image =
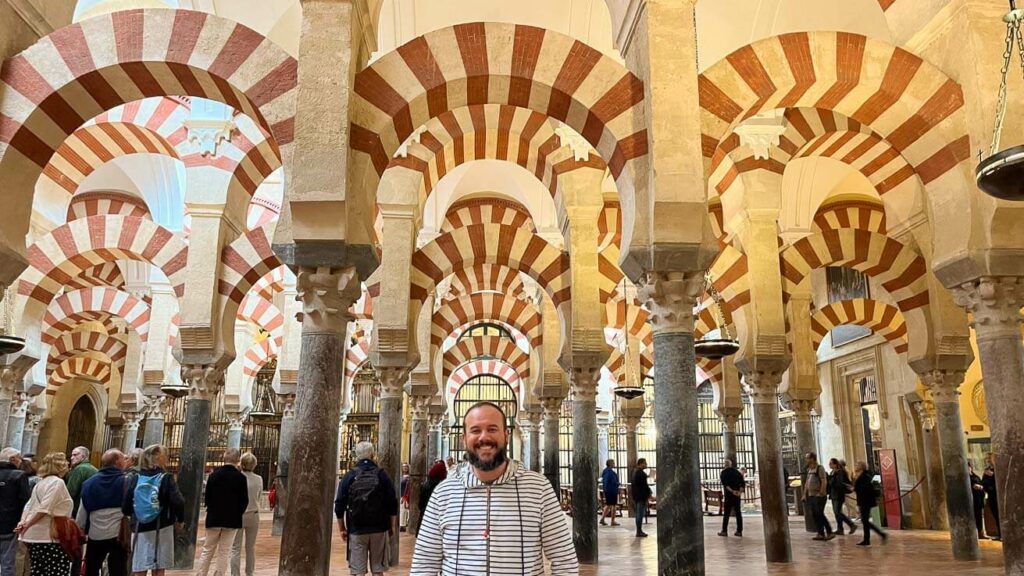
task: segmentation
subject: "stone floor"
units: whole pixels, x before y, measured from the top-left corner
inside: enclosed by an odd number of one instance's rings
[[[856,547],[861,535],[839,537],[829,542],[816,542],[802,530],[803,518],[794,516],[792,526],[794,563],[767,568],[764,558],[760,517],[746,517],[744,538],[720,538],[716,534],[720,526],[720,518],[707,518],[705,522],[706,561],[708,576],[761,575],[821,575],[848,572],[906,576],[966,574],[973,576],[1003,575],[1001,545],[990,541],[982,542],[982,561],[974,563],[957,563],[952,560],[947,533],[923,531],[893,531],[887,544],[876,543],[870,548]],[[653,518],[647,530],[653,537],[643,540],[634,539],[628,524],[616,528],[600,527],[600,565],[582,567],[581,574],[586,576],[637,575],[657,575],[655,520]],[[264,515],[257,543],[257,576],[277,575],[279,539],[270,536],[270,515]],[[403,533],[401,544],[401,564],[388,574],[408,575],[414,540]],[[345,574],[344,546],[339,536],[334,536],[331,574]],[[185,571],[167,571],[169,575],[186,575]]]

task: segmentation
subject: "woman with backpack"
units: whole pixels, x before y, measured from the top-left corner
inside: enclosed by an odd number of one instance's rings
[[[61,542],[77,540],[78,536],[77,527],[70,526],[73,501],[62,479],[68,472],[69,464],[64,453],[48,453],[42,460],[38,469],[40,480],[32,492],[32,496],[24,509],[21,520],[13,530],[27,546],[32,576],[69,576],[71,572],[72,558],[78,555],[67,552]],[[75,531],[68,539],[64,538],[67,528]],[[59,537],[55,538],[54,532],[58,532]]]
[[[128,484],[122,509],[125,515],[132,516],[135,529],[133,540],[132,573],[136,576],[143,576],[152,569],[152,576],[163,576],[165,569],[172,567],[174,555],[174,525],[183,522],[185,502],[171,474],[166,472],[168,457],[166,448],[161,445],[151,445],[143,451],[139,462],[140,471]]]

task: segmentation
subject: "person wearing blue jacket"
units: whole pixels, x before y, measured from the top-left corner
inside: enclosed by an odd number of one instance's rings
[[[600,524],[606,525],[605,518],[611,517],[611,526],[616,526],[620,525],[616,521],[616,511],[618,504],[618,498],[620,486],[620,480],[615,468],[615,464],[614,460],[610,459],[606,461],[606,467],[602,474],[602,488],[604,499],[604,507]]]
[[[112,449],[105,452],[102,457],[100,470],[84,482],[82,486],[80,504],[75,522],[86,532],[88,539],[85,557],[85,576],[99,576],[105,559],[108,564],[110,576],[123,576],[127,568],[126,552],[119,540],[121,522],[124,517],[122,509],[125,492],[124,455],[120,450]]]

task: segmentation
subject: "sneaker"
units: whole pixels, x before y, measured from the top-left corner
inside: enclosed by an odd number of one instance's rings
[[[818,535],[814,537],[811,539],[814,541],[825,541],[826,539],[827,538],[823,535]]]
[[[602,520],[598,523],[602,526],[607,526],[606,522],[603,520]]]
[[[717,533],[717,535],[721,537],[728,537],[728,533],[724,530]]]
[[[736,532],[735,531],[734,536],[738,537],[742,537],[742,532]]]
[[[649,536],[646,533],[642,532],[638,532],[636,535],[637,538],[645,538]]]
[[[870,542],[869,542],[862,541],[857,543],[858,546],[870,546]]]
[[[833,533],[829,533],[825,538],[826,541],[834,539],[836,535]]]

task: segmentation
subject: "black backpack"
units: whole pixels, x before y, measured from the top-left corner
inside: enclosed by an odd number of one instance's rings
[[[357,526],[373,525],[383,516],[387,516],[383,509],[384,496],[380,480],[381,468],[375,467],[370,469],[360,468],[349,484],[348,491],[348,506],[349,522]]]

